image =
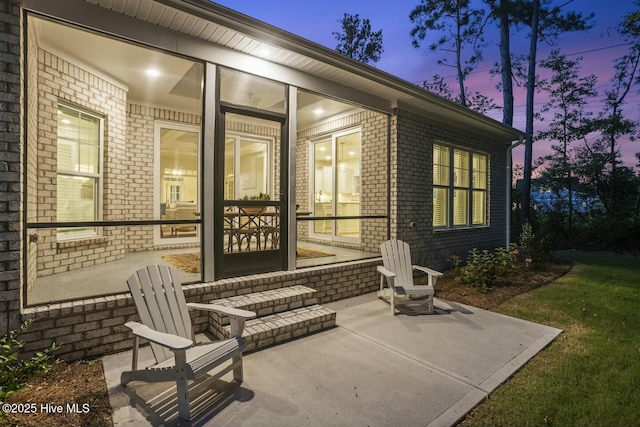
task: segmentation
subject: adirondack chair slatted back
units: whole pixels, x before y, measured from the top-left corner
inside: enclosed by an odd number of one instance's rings
[[[386,269],[396,274],[394,281],[394,286],[414,286],[410,249],[409,244],[403,241],[393,239],[385,242],[381,245],[381,251],[383,259],[383,264]]]
[[[189,339],[194,339],[190,317],[179,277],[179,271],[171,267],[158,265],[141,268],[126,281],[128,285],[140,317],[141,323],[157,331],[177,335]],[[174,356],[169,349],[152,343],[152,348],[157,364]]]

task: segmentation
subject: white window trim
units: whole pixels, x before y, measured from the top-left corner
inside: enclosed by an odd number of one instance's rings
[[[339,137],[355,133],[359,133],[360,137],[360,148],[359,152],[360,166],[362,169],[362,127],[358,126],[340,130],[335,132],[325,134],[314,138],[309,141],[308,150],[309,163],[308,170],[309,181],[308,202],[308,206],[315,208],[314,189],[315,191],[315,144],[325,142],[331,139],[332,170],[333,168],[332,192],[334,196],[332,202],[333,216],[337,216],[337,206],[336,202],[337,198],[338,181],[336,178],[337,166],[337,145],[336,141]],[[337,235],[337,220],[333,220],[332,234],[314,233],[314,221],[309,222],[308,234],[310,238],[327,241],[331,241],[356,244],[360,244],[362,239],[362,233],[360,228],[359,237],[346,237]],[[362,204],[360,204],[360,211],[362,214]],[[360,198],[360,203],[362,202],[362,198]]]
[[[229,131],[225,133],[225,138],[234,138],[234,198],[237,199],[240,188],[239,181],[240,178],[236,172],[240,169],[239,142],[241,140],[259,143],[265,143],[267,147],[267,168],[264,172],[267,192],[269,194],[274,195],[274,176],[275,160],[274,151],[275,140],[274,138],[255,134]]]
[[[59,175],[68,176],[86,177],[96,179],[96,188],[97,196],[95,201],[96,205],[96,212],[94,221],[100,221],[103,217],[103,206],[104,186],[103,182],[104,170],[104,117],[98,114],[58,100],[57,107],[62,106],[66,108],[91,117],[98,119],[99,127],[99,138],[98,173],[91,173],[62,170],[58,168],[56,159],[56,180]],[[102,235],[102,227],[94,227],[94,231],[70,235],[61,235],[56,232],[56,241],[67,241],[89,239]],[[56,150],[59,138],[56,125]]]
[[[201,207],[200,192],[202,171],[200,167],[201,151],[201,126],[172,121],[154,120],[154,173],[153,218],[160,219],[161,191],[161,173],[160,166],[161,154],[160,149],[161,129],[165,128],[197,133],[198,167],[196,181],[199,187],[197,192],[198,196],[197,206]],[[161,225],[155,225],[153,235],[154,245],[159,246],[181,244],[200,243],[200,227],[196,227],[196,233],[195,237],[169,237],[161,238]]]
[[[449,185],[436,185],[432,183],[432,188],[443,188],[447,189],[447,224],[444,226],[434,226],[432,220],[432,227],[434,231],[438,231],[483,228],[489,227],[489,204],[490,182],[490,157],[488,153],[462,146],[452,144],[437,140],[433,142],[432,151],[433,153],[433,146],[438,145],[448,148],[449,152]],[[456,186],[454,182],[454,150],[465,151],[469,157],[469,163],[468,167],[469,175],[469,182],[467,187]],[[454,206],[454,190],[462,189],[467,191],[467,224],[453,225],[454,214],[453,210]],[[483,155],[486,159],[486,189],[475,189],[473,186],[473,154]],[[473,224],[473,191],[482,191],[486,194],[485,203],[484,222],[481,224]],[[432,156],[432,172],[434,161]]]

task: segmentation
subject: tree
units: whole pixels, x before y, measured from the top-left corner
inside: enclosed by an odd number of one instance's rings
[[[585,145],[580,154],[581,164],[585,171],[585,176],[602,202],[608,219],[614,221],[623,212],[628,212],[629,206],[640,206],[639,198],[634,201],[628,199],[628,194],[636,191],[630,191],[627,178],[630,170],[621,167],[619,145],[624,139],[633,140],[640,126],[639,122],[626,117],[624,111],[628,96],[634,88],[640,85],[640,9],[627,14],[618,26],[618,30],[629,45],[627,53],[616,60],[614,64],[614,75],[605,91],[604,108],[590,124],[589,130],[600,133],[595,142],[589,143],[585,141]],[[630,217],[638,218],[638,208],[633,212],[629,212]],[[636,2],[636,6],[640,6],[640,2]]]
[[[455,68],[459,87],[459,103],[466,107],[469,102],[465,85],[465,80],[468,75],[482,59],[482,48],[486,45],[482,36],[484,21],[484,10],[470,8],[470,0],[421,0],[420,4],[413,9],[409,16],[411,21],[415,26],[410,33],[414,47],[419,48],[421,43],[428,37],[438,38],[428,46],[431,51],[441,50],[446,53],[442,59],[438,60],[438,64]],[[471,54],[464,57],[463,52],[467,45],[471,45]],[[447,58],[448,53],[454,55],[453,61]],[[437,35],[431,36],[431,31]]]
[[[634,215],[634,219],[636,224],[640,224],[640,191],[638,191],[638,194],[636,198],[636,202]],[[635,167],[640,169],[640,153],[636,153],[635,156],[638,162],[636,165],[637,166]]]
[[[640,196],[640,179],[630,168],[620,164],[612,171],[609,167],[610,163],[609,154],[605,147],[596,143],[594,147],[586,144],[576,151],[575,170],[587,195],[594,196],[600,203],[599,208],[590,210],[593,226],[583,232],[594,247],[606,249],[640,250],[640,223],[638,215],[638,203]]]
[[[561,74],[554,71],[554,76],[565,75],[561,80],[568,82],[561,86],[558,79],[547,83],[551,91],[552,107],[558,111],[554,118],[558,125],[538,135],[561,142],[555,146],[555,165],[550,160],[547,175],[566,179],[564,172],[569,169],[572,179],[564,185],[579,185],[587,200],[594,202],[589,209],[575,216],[574,226],[578,231],[570,235],[582,240],[584,247],[608,249],[637,250],[640,246],[640,177],[633,169],[622,164],[619,146],[626,139],[633,140],[640,126],[637,120],[630,120],[625,114],[624,108],[629,94],[640,85],[640,11],[636,10],[625,16],[619,27],[620,33],[624,35],[629,47],[627,53],[614,62],[614,76],[606,90],[603,110],[594,118],[580,112],[588,96],[592,96],[595,79],[577,78],[575,61],[562,60],[556,54],[556,60],[541,61],[541,66],[564,70]],[[583,140],[581,144],[575,144],[571,150],[570,145],[579,139]],[[575,105],[567,110],[566,105]],[[566,137],[562,141],[557,137]]]
[[[622,23],[618,26],[618,30],[630,46],[627,53],[615,61],[615,72],[610,86],[605,92],[606,97],[603,110],[593,124],[594,129],[602,132],[602,141],[609,149],[611,169],[615,169],[616,165],[615,160],[619,141],[622,136],[628,136],[633,137],[638,127],[638,123],[625,118],[623,114],[623,108],[626,103],[626,99],[632,88],[640,84],[640,9],[626,15],[623,19]],[[640,7],[640,1],[635,3]]]
[[[561,6],[549,7],[551,0],[518,0],[513,2],[518,14],[514,16],[516,22],[528,24],[531,30],[530,35],[529,61],[527,82],[526,117],[526,131],[524,166],[524,173],[522,193],[522,208],[521,215],[523,225],[529,217],[532,162],[532,151],[534,124],[534,100],[536,76],[537,41],[544,41],[552,46],[561,34],[571,31],[582,31],[591,27],[589,21],[593,18],[593,14],[586,16],[572,11],[562,14],[561,8],[568,3]]]
[[[500,87],[503,95],[503,123],[512,126],[513,122],[514,94],[513,96],[513,76],[511,60],[510,33],[513,12],[511,0],[485,0],[485,3],[489,5],[491,11],[489,16],[493,19],[498,21],[500,32],[500,40],[499,45],[501,66],[499,68],[501,76],[501,83]]]
[[[451,101],[457,102],[459,98],[455,96],[448,84],[444,81],[443,77],[438,74],[434,74],[431,80],[424,81],[422,85],[425,89],[442,97]]]
[[[584,77],[579,76],[581,57],[571,61],[557,50],[553,50],[548,58],[540,62],[540,66],[552,72],[551,79],[540,83],[541,88],[548,92],[550,100],[542,107],[541,113],[553,111],[553,118],[547,131],[539,132],[536,139],[543,139],[555,142],[552,146],[555,153],[544,158],[547,166],[543,176],[549,188],[553,189],[559,199],[563,198],[564,190],[567,189],[567,200],[564,201],[568,210],[568,235],[571,240],[573,233],[573,215],[574,211],[573,188],[572,144],[583,139],[588,132],[587,120],[589,115],[584,109],[590,99],[598,95],[595,89],[597,78],[594,74]]]
[[[342,32],[332,32],[338,43],[335,49],[339,53],[366,64],[375,63],[379,61],[383,52],[383,47],[382,30],[372,31],[369,19],[360,19],[359,14],[352,15],[345,13],[343,17],[338,20],[342,28]]]
[[[531,32],[530,36],[529,61],[527,81],[526,102],[526,123],[525,130],[526,134],[525,143],[524,168],[524,174],[522,196],[521,223],[525,224],[529,219],[532,166],[533,128],[534,84],[536,73],[535,69],[537,52],[537,36],[539,28],[540,0],[533,0],[532,4],[531,21]]]
[[[459,102],[460,98],[454,95],[453,91],[440,75],[435,74],[430,81],[424,81],[422,86],[426,89],[444,98],[455,102]],[[492,110],[500,108],[492,99],[476,91],[470,95],[466,95],[467,99],[467,108],[477,111],[484,114]],[[470,92],[468,88],[466,88],[466,93],[469,94]]]
[[[531,28],[528,60],[529,64],[526,81],[527,92],[526,109],[526,132],[528,136],[525,142],[524,176],[521,197],[521,218],[523,224],[529,217],[529,213],[532,163],[532,141],[534,112],[533,107],[536,84],[536,73],[535,69],[538,41],[545,41],[549,44],[553,45],[560,34],[571,31],[580,31],[590,28],[588,22],[594,14],[586,17],[579,13],[573,12],[562,13],[561,8],[573,0],[556,7],[550,7],[551,0],[483,0],[490,8],[489,18],[498,22],[500,30],[500,64],[496,64],[497,71],[492,73],[501,75],[501,83],[497,86],[503,92],[503,123],[513,126],[513,105],[514,101],[513,90],[514,74],[517,64],[512,61],[513,55],[511,51],[510,38],[511,27],[529,26]]]

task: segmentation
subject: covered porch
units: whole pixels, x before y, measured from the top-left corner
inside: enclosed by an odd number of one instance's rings
[[[27,224],[25,307],[100,297],[126,292],[124,279],[139,267],[156,263],[171,263],[184,271],[184,283],[210,282],[227,278],[361,260],[378,256],[379,244],[389,236],[389,113],[283,82],[276,81],[204,60],[176,55],[34,15],[27,14],[27,49],[31,59],[27,68],[29,111],[26,178]],[[99,53],[109,51],[109,59]]]
[[[126,279],[141,266],[161,264],[174,266],[181,270],[181,279],[183,283],[196,283],[201,281],[200,258],[198,248],[186,248],[164,249],[128,253],[122,258],[115,261],[40,278],[38,287],[32,290],[31,302],[36,305],[50,305],[60,301],[59,291],[63,289],[67,298],[71,300],[80,300],[91,299],[101,295],[107,290],[113,295],[127,293]],[[325,245],[308,242],[300,242],[297,249],[299,254],[296,259],[296,269],[303,269],[325,266],[329,269],[331,265],[361,260],[379,260],[379,254],[334,246]]]

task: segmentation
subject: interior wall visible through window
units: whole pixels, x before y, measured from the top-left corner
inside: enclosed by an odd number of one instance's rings
[[[156,173],[157,189],[155,193],[159,200],[161,219],[176,220],[180,219],[193,220],[198,219],[200,215],[199,188],[200,177],[199,166],[200,127],[168,122],[156,122],[156,149],[159,153],[159,166]],[[182,242],[187,241],[197,242],[197,228],[195,224],[187,224],[183,225],[162,225],[159,229],[159,237],[162,243],[168,239],[178,239]]]
[[[311,143],[312,162],[310,183],[312,187],[310,193],[313,199],[313,216],[324,217],[359,216],[361,212],[360,198],[361,186],[361,129],[348,129],[316,140]],[[360,219],[332,219],[328,220],[316,221],[312,226],[312,234],[319,238],[336,238],[357,241],[360,237]]]
[[[227,133],[225,143],[225,163],[224,186],[224,200],[239,200],[256,196],[262,193],[268,195],[271,199],[273,192],[273,139],[247,134]]]

